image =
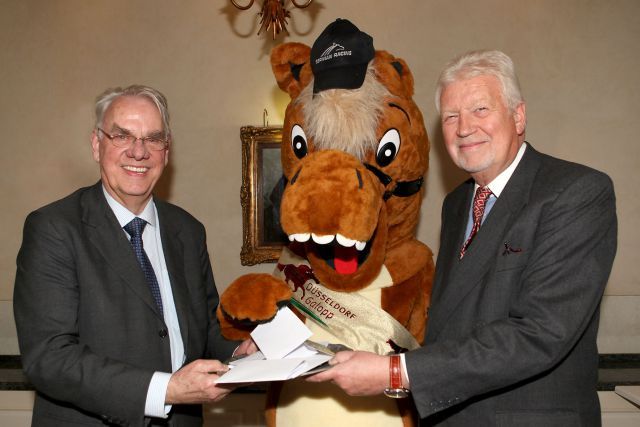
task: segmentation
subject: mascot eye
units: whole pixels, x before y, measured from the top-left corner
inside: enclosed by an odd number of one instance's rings
[[[384,135],[379,142],[376,155],[376,161],[379,166],[384,167],[390,164],[396,157],[400,147],[400,133],[395,129],[389,129]]]
[[[291,133],[291,140],[292,148],[296,156],[300,159],[306,156],[308,151],[307,143],[307,139],[302,127],[297,124],[293,126]]]

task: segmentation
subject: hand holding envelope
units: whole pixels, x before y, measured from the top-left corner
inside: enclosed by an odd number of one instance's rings
[[[230,370],[219,378],[215,383],[244,383],[286,380],[313,373],[318,372],[317,368],[329,361],[334,354],[328,348],[320,344],[307,341],[313,334],[298,317],[288,308],[281,308],[271,322],[257,326],[251,334],[253,339],[260,351],[239,359],[229,362]],[[329,365],[324,365],[322,369],[327,369]]]

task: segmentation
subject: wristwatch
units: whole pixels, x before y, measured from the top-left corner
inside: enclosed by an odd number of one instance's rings
[[[407,388],[403,387],[402,381],[401,368],[401,360],[399,355],[391,355],[390,358],[389,370],[390,378],[390,386],[384,389],[385,396],[392,398],[404,398],[408,397],[410,392]]]

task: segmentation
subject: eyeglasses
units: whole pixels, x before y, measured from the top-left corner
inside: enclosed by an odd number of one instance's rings
[[[128,134],[116,134],[112,135],[100,128],[96,128],[101,132],[113,143],[113,145],[120,148],[133,146],[137,140],[141,140],[142,143],[151,150],[156,151],[164,150],[168,146],[169,142],[161,138],[152,136],[142,137],[138,137]]]

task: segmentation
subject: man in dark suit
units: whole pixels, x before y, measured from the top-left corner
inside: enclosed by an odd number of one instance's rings
[[[96,126],[92,135],[93,158],[100,164],[101,181],[31,213],[25,223],[22,247],[18,255],[14,300],[14,310],[23,365],[26,375],[37,391],[33,414],[33,426],[92,425],[147,425],[198,426],[202,424],[202,403],[220,400],[231,390],[213,383],[226,366],[217,360],[203,358],[228,358],[237,343],[227,342],[221,336],[215,314],[218,299],[206,244],[205,230],[200,222],[179,207],[153,198],[152,191],[167,164],[171,139],[166,98],[154,88],[135,85],[106,91],[96,101]]]
[[[436,95],[446,147],[455,164],[472,176],[444,199],[440,244],[425,347],[404,354],[397,369],[390,361],[397,358],[361,352],[338,353],[333,368],[310,379],[318,381],[332,380],[351,395],[368,395],[384,392],[392,396],[411,395],[425,425],[460,426],[599,426],[602,420],[596,391],[598,356],[596,342],[600,303],[616,251],[617,225],[612,181],[601,172],[539,153],[525,141],[526,110],[511,59],[500,51],[475,51],[454,59],[441,75]]]

